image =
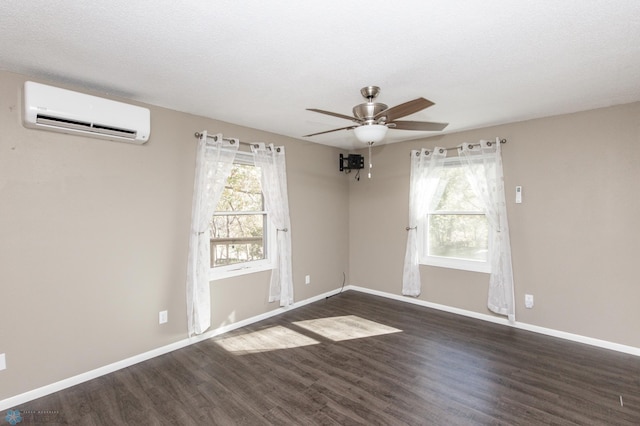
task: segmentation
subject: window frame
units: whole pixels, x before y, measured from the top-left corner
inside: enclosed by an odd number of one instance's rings
[[[487,273],[491,273],[491,257],[493,236],[494,230],[489,221],[487,221],[488,228],[487,257],[486,261],[475,260],[460,258],[428,255],[429,235],[429,220],[431,216],[436,214],[443,215],[484,215],[486,218],[486,211],[482,212],[478,211],[432,211],[430,210],[419,218],[418,223],[419,261],[420,265],[432,266],[469,271]],[[462,160],[458,157],[451,157],[444,160],[444,167],[464,167]]]
[[[269,212],[264,206],[264,210],[255,212],[240,212],[235,214],[247,215],[250,214],[265,214],[264,234],[265,242],[264,244],[265,258],[257,260],[216,267],[210,267],[209,274],[209,279],[212,281],[254,273],[274,269],[275,265],[276,239],[276,230],[271,221]],[[254,158],[252,153],[243,151],[237,151],[233,164],[237,164],[255,166]],[[219,216],[225,214],[219,214],[213,213]],[[265,181],[261,181],[262,186]]]

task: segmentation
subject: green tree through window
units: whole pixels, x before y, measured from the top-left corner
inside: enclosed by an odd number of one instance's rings
[[[240,158],[233,166],[222,195],[211,221],[211,268],[266,259],[266,231],[267,213],[264,208],[261,179],[261,169]]]
[[[439,187],[436,193],[437,203],[426,216],[422,227],[423,231],[421,238],[421,263],[430,265],[472,270],[488,271],[488,257],[490,228],[481,201],[475,194],[466,176],[465,171],[457,157],[446,160],[440,176]]]

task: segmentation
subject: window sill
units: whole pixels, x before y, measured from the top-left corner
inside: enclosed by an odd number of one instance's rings
[[[450,258],[432,256],[425,259],[420,259],[420,265],[440,267],[468,271],[487,273],[491,273],[491,268],[489,262],[484,262]]]
[[[223,279],[233,277],[270,270],[276,267],[270,262],[263,261],[261,262],[253,262],[250,264],[233,265],[222,267],[219,269],[211,269],[209,275],[209,280],[214,281]]]

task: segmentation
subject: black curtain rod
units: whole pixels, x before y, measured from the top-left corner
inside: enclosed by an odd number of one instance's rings
[[[239,140],[239,144],[246,145],[254,147],[259,147],[259,143],[255,143],[240,141]],[[218,137],[217,135],[211,135],[207,134],[207,138],[210,139],[214,139],[212,140],[217,141]],[[199,132],[195,132],[194,136],[199,139],[202,135],[203,134]],[[236,140],[238,139],[228,138],[223,138],[225,137],[221,138],[225,141],[231,141]],[[281,152],[281,148],[280,147],[276,147],[276,152]],[[271,150],[271,146],[266,146],[266,150],[267,149]]]
[[[242,141],[239,141],[240,144],[249,145],[249,146],[256,145],[258,144],[254,143],[246,142]],[[218,136],[216,135],[211,135],[207,134],[207,138],[211,138],[212,139],[217,140]],[[202,135],[203,134],[199,132],[195,132],[194,136],[199,139]],[[448,151],[451,150],[456,150],[459,148],[457,147],[452,147],[448,148],[441,148]],[[503,138],[504,139],[500,139],[500,143],[502,144],[506,144],[507,140]],[[228,138],[223,138],[223,140],[230,141],[234,139]],[[479,142],[474,144],[470,144],[473,146],[479,146]],[[494,141],[487,139],[488,142],[491,143]]]
[[[449,150],[456,150],[460,148],[458,147],[451,147],[449,148],[444,148],[448,151]],[[500,139],[500,143],[502,144],[506,144],[507,140],[505,139]],[[493,144],[494,141],[490,139],[485,140],[489,143],[489,147],[492,143]],[[480,146],[480,143],[472,143],[469,145],[474,146]]]
[[[214,139],[214,141],[216,141],[218,137],[217,135],[211,135],[207,134],[207,138]],[[257,143],[253,143],[241,141],[239,141],[240,144],[249,145],[257,145]],[[199,139],[202,135],[203,134],[199,132],[195,132],[194,136]],[[229,141],[234,140],[231,138],[223,138],[223,140]]]
[[[441,149],[440,153],[441,152],[444,150],[448,151],[451,150],[457,150],[460,148],[458,147],[450,147],[448,148],[439,148]],[[507,140],[503,138],[504,139],[500,139],[500,143],[502,144],[506,144],[507,142]],[[493,143],[493,140],[488,139],[486,140],[489,144],[489,145]],[[472,143],[471,146],[480,146],[480,143]],[[432,148],[435,149],[435,148],[436,147]]]

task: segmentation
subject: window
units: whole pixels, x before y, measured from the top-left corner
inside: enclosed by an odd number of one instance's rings
[[[270,256],[273,251],[270,246],[273,239],[273,232],[268,220],[268,213],[265,209],[262,191],[261,170],[254,165],[253,157],[250,153],[238,152],[233,165],[222,195],[211,220],[211,272],[212,278],[222,278],[272,268]]]
[[[440,176],[439,186],[435,194],[434,204],[417,228],[423,230],[420,234],[420,255],[422,264],[483,272],[490,272],[490,266],[488,262],[490,228],[481,201],[475,194],[466,176],[465,171],[459,159],[454,157],[445,160],[445,165]]]

